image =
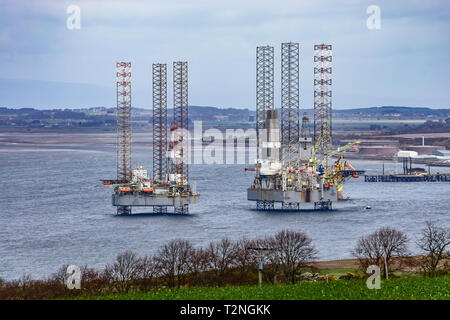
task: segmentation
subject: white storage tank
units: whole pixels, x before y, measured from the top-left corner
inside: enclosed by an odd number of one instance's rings
[[[418,152],[414,151],[406,150],[399,150],[397,154],[397,157],[402,158],[416,157],[418,156]]]

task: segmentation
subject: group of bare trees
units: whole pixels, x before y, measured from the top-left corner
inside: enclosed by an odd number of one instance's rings
[[[238,241],[232,241],[227,238],[211,242],[206,247],[198,248],[188,241],[181,239],[175,239],[160,247],[154,255],[141,257],[130,251],[121,252],[113,262],[109,264],[101,271],[97,271],[86,266],[81,267],[81,290],[68,290],[65,285],[68,278],[67,269],[68,265],[63,266],[47,280],[33,280],[29,277],[20,282],[11,282],[0,285],[0,298],[27,298],[27,299],[85,294],[105,294],[117,292],[124,293],[134,290],[146,291],[152,288],[167,287],[196,286],[220,286],[228,284],[255,284],[257,277],[258,265],[261,261],[264,265],[264,276],[266,280],[272,283],[276,281],[294,283],[298,272],[314,259],[317,252],[310,238],[303,232],[284,230],[275,235],[255,240],[242,239]],[[260,248],[267,249],[261,252]]]
[[[253,240],[243,239],[234,242],[227,238],[212,242],[204,248],[197,248],[187,240],[175,239],[160,247],[154,255],[141,257],[129,250],[118,255],[115,260],[101,271],[94,270],[86,266],[81,266],[81,290],[67,290],[66,283],[68,277],[66,264],[46,280],[33,280],[28,275],[18,280],[9,282],[0,280],[0,299],[39,299],[84,294],[94,295],[119,292],[124,293],[133,290],[147,291],[152,288],[190,286],[212,286],[252,284],[256,283],[259,263],[264,265],[263,272],[265,281],[272,282],[294,283],[302,269],[311,268],[310,262],[316,259],[317,251],[311,240],[305,233],[287,230],[283,230],[273,236]],[[448,273],[450,256],[450,230],[428,221],[416,243],[424,255],[413,258],[409,257],[408,245],[409,239],[404,233],[393,228],[385,227],[359,239],[353,252],[363,269],[373,264],[379,266],[385,276],[401,262],[407,261],[428,275],[434,275],[442,271]]]
[[[186,285],[216,285],[248,283],[251,277],[255,273],[260,262],[265,265],[264,274],[267,280],[273,282],[277,274],[281,275],[281,281],[294,283],[296,274],[309,262],[315,259],[316,250],[311,240],[305,233],[286,230],[282,230],[274,236],[253,240],[242,239],[234,242],[227,238],[211,243],[206,248],[194,248],[187,240],[174,240],[160,248],[154,258],[154,266],[161,279],[165,281],[166,285],[172,287]],[[263,248],[267,250],[257,250]]]
[[[392,261],[395,257],[396,266],[400,267],[405,264],[411,267],[415,267],[420,269],[427,275],[435,275],[440,271],[447,272],[449,265],[448,259],[450,259],[450,229],[438,226],[435,222],[427,221],[425,226],[422,231],[420,236],[416,242],[417,246],[422,250],[422,254],[418,258],[409,256],[410,254],[408,248],[409,238],[402,232],[390,227],[383,227],[366,236],[362,236],[358,241],[356,246],[352,252],[354,256],[358,259],[360,266],[365,269],[371,265],[378,265],[383,275],[387,278],[390,271],[393,267]]]
[[[283,230],[275,235],[275,236],[264,239],[263,243],[256,243],[268,249],[264,253],[263,257],[266,262],[271,268],[269,271],[272,275],[267,277],[273,282],[276,275],[281,274],[284,278],[286,282],[295,283],[296,276],[300,271],[301,269],[306,267],[306,264],[316,259],[317,251],[310,238],[306,234],[287,230]]]
[[[407,245],[409,240],[407,236],[402,232],[389,227],[383,227],[369,235],[361,237],[358,241],[353,253],[358,259],[361,267],[366,268],[371,265],[375,265],[379,266],[385,276],[387,276],[391,261],[393,257],[406,257],[408,253]]]

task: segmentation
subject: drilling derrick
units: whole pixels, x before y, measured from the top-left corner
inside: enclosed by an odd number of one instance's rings
[[[299,124],[300,117],[299,100],[299,43],[282,43],[281,48],[281,140],[283,152],[283,161],[288,164],[295,159],[298,148],[299,133],[300,129]]]
[[[306,112],[304,112],[302,117],[302,121],[300,135],[301,138],[306,138],[311,137],[311,133],[309,119]]]
[[[303,114],[300,134],[299,143],[299,151],[298,158],[301,163],[308,163],[312,156],[312,139],[309,119],[305,111]]]
[[[315,152],[318,159],[323,165],[327,165],[328,159],[328,153],[330,152],[332,144],[332,102],[331,104],[332,92],[331,88],[332,82],[332,46],[324,44],[314,45],[314,138]]]
[[[167,145],[168,147],[167,130],[167,64],[153,64],[152,68],[153,98],[153,175],[154,181],[162,183],[168,181],[167,172]],[[167,206],[154,206],[152,210],[156,213],[167,213]]]
[[[270,46],[258,46],[256,53],[256,124],[257,144],[258,156],[260,156],[260,131],[265,128],[265,123],[268,110],[274,109],[274,47]]]
[[[117,135],[117,181],[121,183],[128,183],[132,180],[131,149],[132,126],[131,95],[131,62],[116,62],[116,77],[117,99],[116,119]],[[117,214],[131,214],[131,206],[117,206]]]

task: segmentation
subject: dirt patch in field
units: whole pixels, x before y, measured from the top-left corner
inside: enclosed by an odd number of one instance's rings
[[[344,259],[340,260],[322,261],[315,262],[311,265],[319,269],[324,269],[345,268],[357,268],[358,266],[358,261],[355,259]]]

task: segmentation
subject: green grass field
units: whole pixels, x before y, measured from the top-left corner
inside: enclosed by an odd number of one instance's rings
[[[265,285],[261,287],[256,286],[222,287],[206,287],[156,290],[147,292],[140,292],[103,296],[88,296],[80,297],[76,299],[98,299],[151,300],[254,300],[308,300],[312,299],[339,300],[347,300],[372,299],[379,300],[383,299],[416,300],[450,300],[450,276],[444,276],[432,278],[417,277],[398,278],[381,281],[381,289],[368,290],[365,280],[342,280],[330,282],[300,282],[294,285]]]

